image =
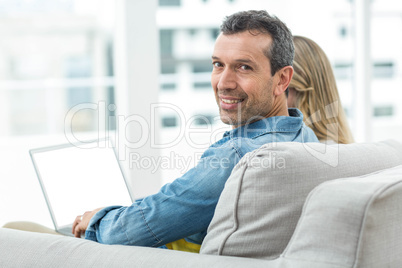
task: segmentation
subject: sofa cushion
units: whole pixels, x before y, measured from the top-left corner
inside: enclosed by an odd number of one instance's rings
[[[267,144],[243,157],[233,171],[227,182],[219,200],[216,210],[201,248],[201,253],[206,254],[226,255],[270,259],[278,257],[286,247],[293,233],[301,213],[304,202],[309,192],[323,182],[334,179],[360,176],[402,164],[402,145],[394,140],[375,143],[340,145],[328,145],[317,143],[279,143]]]
[[[241,258],[203,255],[186,252],[156,248],[134,246],[112,245],[106,245],[87,240],[70,237],[0,228],[0,267],[5,268],[9,268],[13,267],[18,268],[24,267],[29,268],[47,268],[62,267],[66,268],[77,267],[110,268],[126,268],[139,267],[143,268],[166,267],[221,267],[240,268],[244,267],[253,268],[263,267],[270,268],[277,268],[276,262],[271,263],[264,260],[253,260]]]

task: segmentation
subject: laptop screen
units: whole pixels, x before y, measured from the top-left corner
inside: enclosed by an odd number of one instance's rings
[[[77,216],[91,210],[101,207],[115,205],[129,206],[132,202],[127,186],[115,154],[113,148],[108,146],[104,148],[86,148],[67,145],[36,149],[30,151],[37,173],[43,191],[54,221],[56,228],[71,224]]]

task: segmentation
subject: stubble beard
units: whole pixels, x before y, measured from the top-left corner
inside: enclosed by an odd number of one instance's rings
[[[219,108],[220,112],[220,118],[223,123],[231,126],[235,128],[243,124],[242,119],[242,113],[241,115],[242,108],[240,107],[237,111],[236,116],[232,116],[225,114],[223,114],[225,110],[224,111],[221,107]]]
[[[272,110],[273,106],[273,100],[272,98],[268,100],[269,104],[269,108],[267,112],[261,107],[256,107],[256,103],[248,103],[249,99],[247,99],[247,107],[245,102],[236,110],[236,116],[232,116],[232,113],[227,112],[227,110],[222,109],[220,105],[219,106],[220,120],[225,124],[230,125],[234,128],[236,128],[243,125],[252,123],[266,118],[266,115]],[[267,83],[267,87],[262,90],[267,90],[272,95],[273,80],[272,76]],[[244,113],[241,112],[244,111]]]

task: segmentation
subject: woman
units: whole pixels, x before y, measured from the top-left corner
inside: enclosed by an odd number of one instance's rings
[[[295,72],[289,86],[288,99],[288,107],[296,107],[303,113],[305,122],[315,133],[318,138],[321,142],[336,143],[345,144],[353,142],[353,138],[347,122],[346,116],[342,107],[338,92],[334,75],[329,61],[323,50],[313,41],[305,37],[299,36],[294,36],[295,54],[293,67]]]

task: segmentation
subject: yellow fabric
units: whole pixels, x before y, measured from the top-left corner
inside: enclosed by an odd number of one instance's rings
[[[166,244],[166,246],[167,248],[173,250],[184,251],[196,253],[199,253],[201,245],[189,242],[184,239],[182,239]]]

